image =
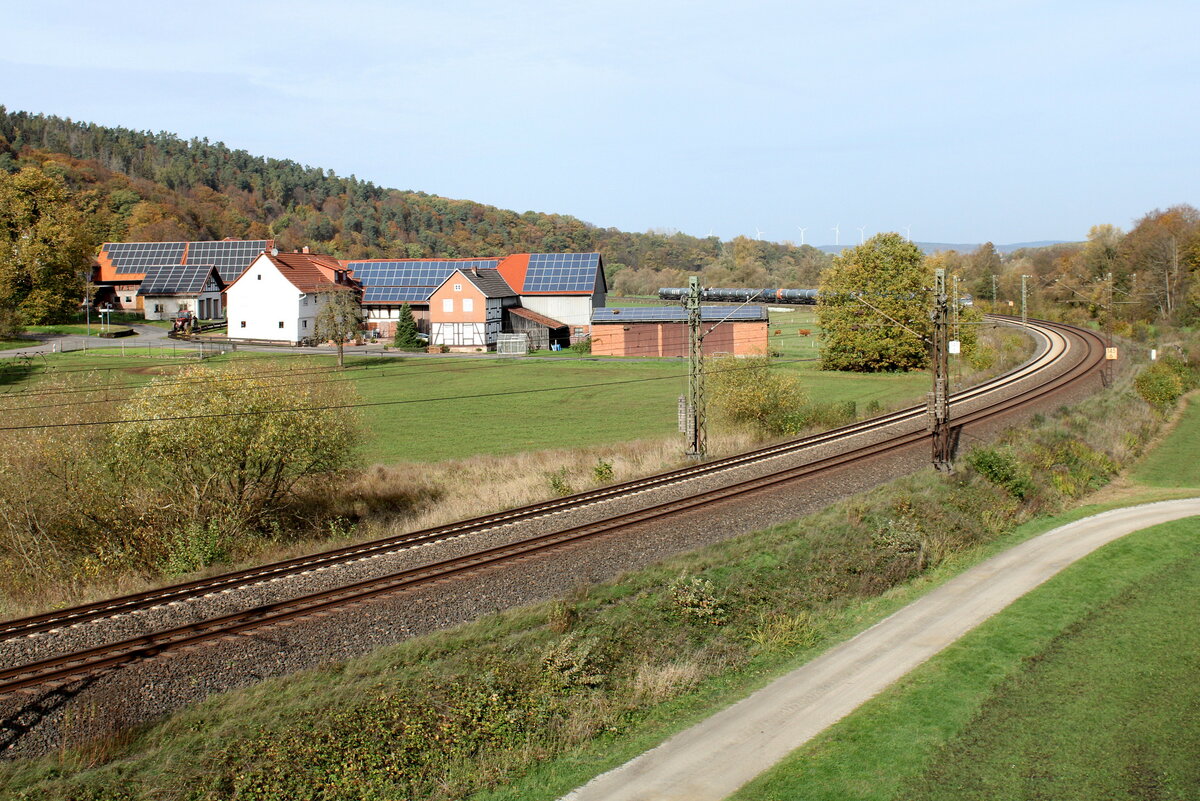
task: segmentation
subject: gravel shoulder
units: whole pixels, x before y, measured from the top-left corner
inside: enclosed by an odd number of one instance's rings
[[[991,616],[1077,560],[1108,543],[1135,531],[1172,520],[1200,515],[1200,499],[1193,498],[1122,508],[1085,518],[1047,532],[974,567],[862,633],[693,728],[684,731],[652,750],[563,797],[565,801],[683,801],[706,801],[724,798]]]

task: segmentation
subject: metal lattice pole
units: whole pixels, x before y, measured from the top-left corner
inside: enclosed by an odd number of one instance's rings
[[[1028,275],[1022,274],[1021,277],[1021,306],[1022,326],[1023,328],[1027,327],[1027,283]]]
[[[945,269],[939,268],[935,273],[934,308],[932,312],[933,334],[931,345],[931,368],[933,385],[928,404],[928,425],[932,435],[932,461],[937,470],[951,470],[949,383],[948,376],[948,306],[945,282]]]
[[[703,341],[700,328],[701,324],[701,291],[698,276],[690,276],[689,281],[689,291],[686,301],[686,306],[689,332],[688,435],[689,441],[686,455],[700,460],[706,456],[705,408],[703,356]]]

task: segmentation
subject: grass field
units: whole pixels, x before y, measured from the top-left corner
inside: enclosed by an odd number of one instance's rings
[[[24,330],[28,333],[44,334],[57,336],[72,335],[97,335],[103,332],[129,331],[128,326],[117,325],[103,326],[94,320],[90,327],[85,324],[64,324],[48,325],[26,326]]]
[[[686,388],[686,362],[675,358],[634,362],[584,359],[546,359],[384,358],[355,355],[346,357],[347,371],[336,379],[356,382],[364,403],[379,404],[362,410],[367,433],[362,456],[367,462],[440,461],[484,453],[505,454],[555,448],[574,448],[632,440],[677,436],[677,399]],[[821,372],[815,362],[784,362],[778,368],[797,372],[812,398],[827,402],[855,401],[861,409],[874,400],[884,407],[918,402],[929,381],[925,373],[866,375]],[[30,363],[30,370],[0,368],[0,384],[15,389],[31,384],[49,366],[71,371],[103,370],[111,384],[139,385],[179,365],[179,359],[157,358],[155,349],[136,356],[136,349],[105,348],[64,354],[51,354]],[[332,366],[334,357],[302,357],[241,352],[212,360],[212,364],[228,358],[261,360],[264,370],[281,371],[281,383],[290,360],[304,358],[308,363]]]
[[[1197,457],[1200,452],[1200,396],[1192,395],[1175,428],[1159,447],[1149,454],[1133,472],[1131,477],[1135,482],[1152,487],[1200,487],[1200,461]]]
[[[1200,790],[1195,754],[1200,743],[1192,718],[1182,713],[1200,700],[1194,677],[1200,637],[1193,586],[1200,575],[1200,523],[1194,519],[1168,524],[1128,536],[1084,559],[989,621],[734,796],[739,801],[789,798],[888,801],[895,799],[1001,799],[1194,798]],[[1148,779],[1181,792],[1138,796],[1136,786]]]

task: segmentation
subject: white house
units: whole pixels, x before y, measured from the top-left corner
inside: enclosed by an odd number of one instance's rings
[[[274,250],[260,254],[226,290],[228,337],[236,339],[270,340],[296,344],[314,336],[316,313],[328,290],[348,284],[345,268],[334,258],[317,254],[301,253],[283,253]]]

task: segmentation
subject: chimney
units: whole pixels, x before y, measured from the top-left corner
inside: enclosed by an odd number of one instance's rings
[[[302,250],[300,251],[304,254],[309,254],[310,250],[309,246],[303,246]]]
[[[477,277],[479,276],[479,272],[478,267],[477,265],[472,265],[471,271],[474,276]]]

